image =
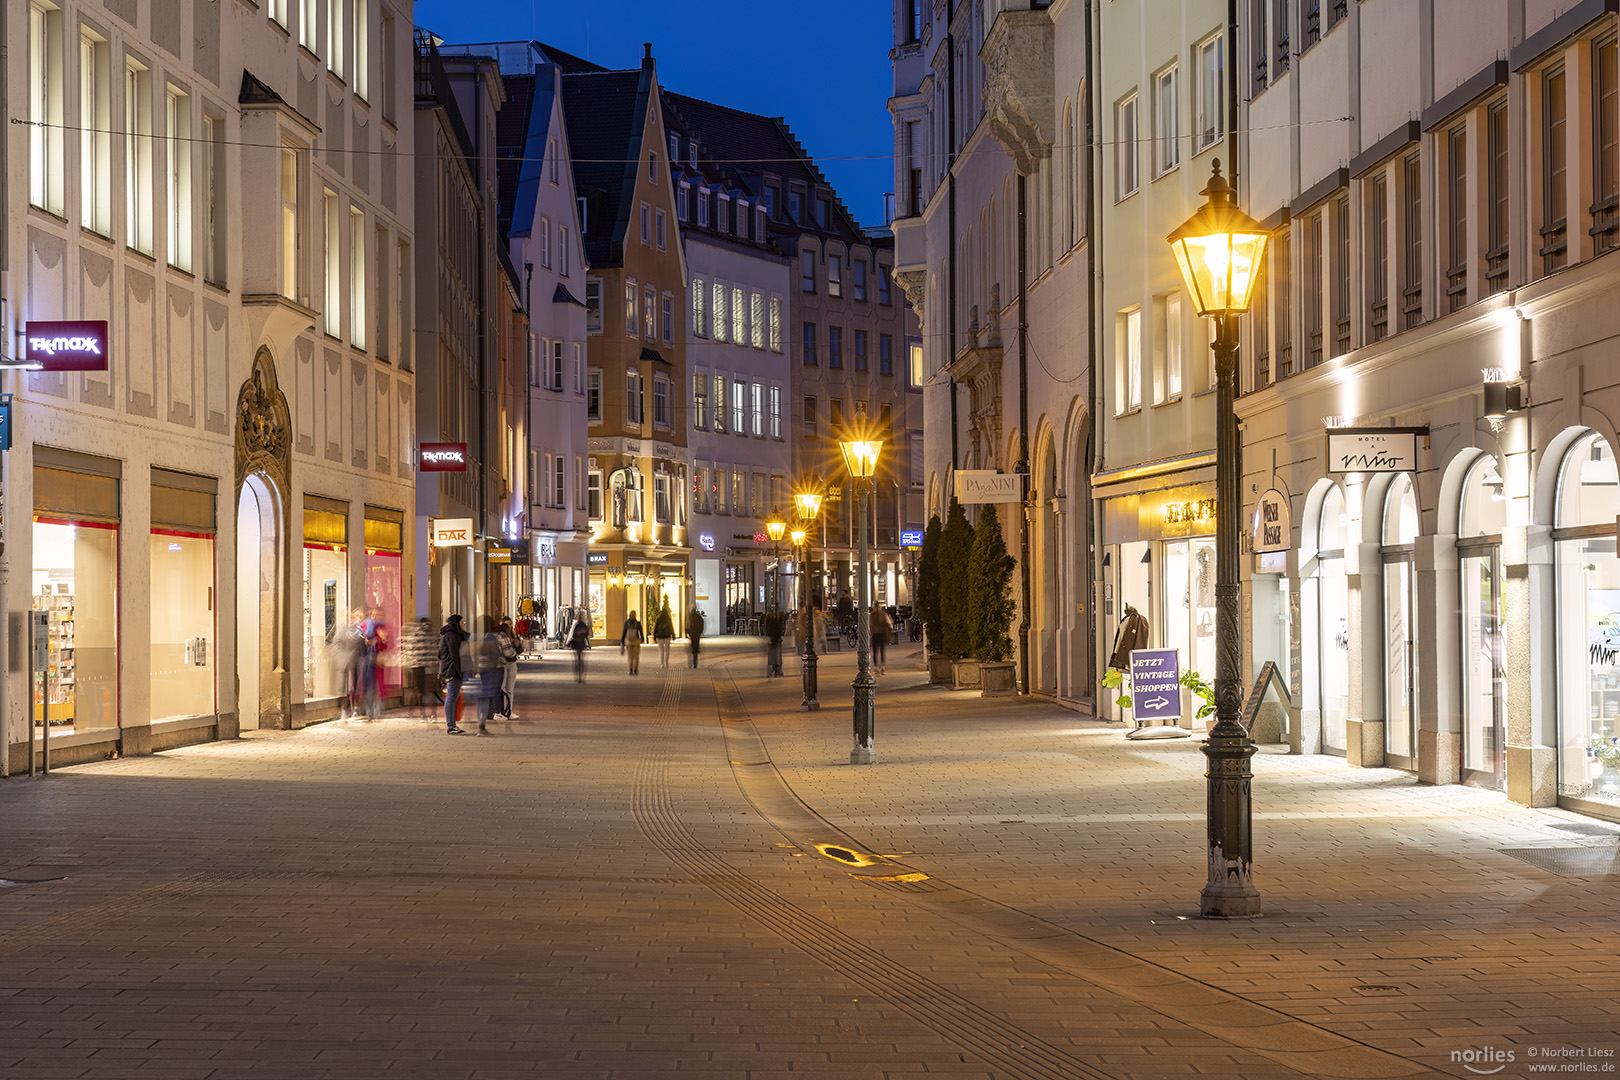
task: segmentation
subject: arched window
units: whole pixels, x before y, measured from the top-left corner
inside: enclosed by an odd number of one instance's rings
[[[1499,535],[1506,521],[1507,504],[1504,485],[1496,460],[1493,455],[1483,454],[1471,467],[1464,481],[1458,533],[1460,539]]]
[[[1461,580],[1460,602],[1464,677],[1462,770],[1465,782],[1500,789],[1505,788],[1505,611],[1499,536],[1506,522],[1507,500],[1503,480],[1495,456],[1482,453],[1468,469],[1463,485],[1458,527]]]
[[[1576,439],[1560,465],[1555,505],[1558,717],[1558,788],[1561,798],[1595,802],[1612,807],[1620,805],[1620,763],[1613,755],[1620,752],[1614,741],[1620,734],[1620,561],[1616,556],[1615,521],[1620,512],[1620,477],[1612,449],[1602,435],[1591,431]]]
[[[1320,701],[1324,753],[1345,754],[1349,688],[1348,582],[1343,552],[1351,532],[1342,488],[1334,485],[1327,491],[1322,504],[1317,533],[1318,621],[1318,645]]]
[[[1413,547],[1420,530],[1419,512],[1411,474],[1401,473],[1392,478],[1384,498],[1382,534],[1384,645],[1386,765],[1410,770],[1415,768],[1417,728],[1417,615]]]

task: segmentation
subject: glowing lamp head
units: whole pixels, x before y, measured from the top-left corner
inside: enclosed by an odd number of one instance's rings
[[[773,543],[780,542],[787,529],[787,523],[773,507],[772,513],[765,523],[765,527],[767,534]]]
[[[1195,309],[1201,317],[1229,317],[1249,311],[1261,271],[1269,231],[1235,206],[1235,192],[1220,171],[1220,163],[1216,159],[1211,180],[1201,194],[1207,196],[1208,202],[1168,237]]]
[[[800,528],[796,528],[791,531],[790,536],[791,543],[796,547],[801,547],[805,544],[808,534],[807,530]]]
[[[823,495],[819,490],[809,489],[795,493],[794,498],[799,515],[807,521],[814,521],[818,515],[823,501]]]
[[[883,447],[883,439],[853,439],[839,443],[851,477],[868,478],[874,475]]]

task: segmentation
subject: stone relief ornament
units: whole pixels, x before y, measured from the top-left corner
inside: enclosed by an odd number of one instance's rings
[[[238,408],[239,430],[244,450],[249,454],[260,453],[279,458],[284,455],[288,442],[288,430],[280,417],[275,396],[264,386],[262,370],[256,367],[250,381],[244,386]]]

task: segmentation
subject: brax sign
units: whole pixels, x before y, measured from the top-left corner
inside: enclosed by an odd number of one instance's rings
[[[1403,472],[1416,470],[1418,445],[1420,436],[1427,444],[1428,428],[1338,428],[1327,431],[1327,471],[1331,473],[1382,472]]]
[[[108,323],[104,321],[60,321],[38,322],[29,321],[25,329],[26,347],[25,360],[47,371],[108,371]]]
[[[421,443],[419,449],[419,471],[426,472],[451,471],[467,471],[467,447],[465,443]]]

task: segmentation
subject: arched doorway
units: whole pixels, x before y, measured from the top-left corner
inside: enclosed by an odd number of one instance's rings
[[[1418,628],[1413,553],[1419,530],[1419,512],[1411,474],[1401,473],[1393,477],[1385,494],[1382,527],[1382,549],[1384,600],[1384,665],[1386,762],[1391,768],[1416,769]]]
[[[285,397],[280,393],[270,352],[261,348],[238,396],[236,443],[237,504],[236,623],[237,715],[240,728],[286,729],[291,726],[291,713],[288,614],[288,549],[290,416]]]
[[[1335,755],[1345,756],[1350,687],[1348,580],[1345,565],[1345,548],[1350,533],[1344,491],[1336,484],[1328,488],[1322,502],[1316,541],[1316,572],[1318,587],[1317,662],[1320,712],[1322,723],[1322,752]]]

